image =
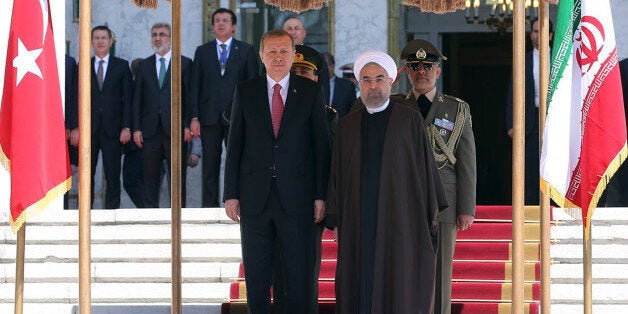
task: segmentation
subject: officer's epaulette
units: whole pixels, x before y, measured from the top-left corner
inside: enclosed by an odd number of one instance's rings
[[[451,99],[458,102],[466,103],[467,102],[457,97],[445,94],[442,95],[445,97]]]

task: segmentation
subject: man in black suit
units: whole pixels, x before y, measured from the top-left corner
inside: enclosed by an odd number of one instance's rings
[[[202,207],[217,207],[219,203],[219,178],[223,140],[228,136],[228,126],[222,120],[222,113],[232,100],[235,87],[237,83],[250,79],[258,75],[258,64],[253,46],[232,38],[236,28],[237,19],[235,13],[225,8],[221,8],[212,13],[212,25],[216,35],[216,39],[198,47],[195,53],[192,75],[190,95],[190,128],[193,136],[201,136],[203,153],[202,166]]]
[[[539,183],[540,178],[539,173],[539,65],[539,46],[540,42],[539,25],[538,18],[532,22],[530,37],[534,49],[526,54],[525,61],[525,169],[525,205],[538,205],[540,192]],[[513,133],[513,89],[511,80],[507,99],[506,118],[506,123],[507,133],[512,139]],[[553,35],[553,26],[551,21],[549,21],[549,39],[551,42]]]
[[[94,176],[98,160],[98,154],[101,150],[104,168],[104,174],[106,181],[106,196],[104,202],[104,208],[115,209],[120,207],[120,182],[122,146],[130,141],[131,135],[130,129],[131,125],[132,79],[128,61],[110,55],[110,48],[114,41],[111,31],[107,26],[96,26],[91,30],[92,44],[95,54],[92,58],[91,106],[92,144],[92,202],[93,204]]]
[[[348,113],[356,100],[355,85],[350,81],[339,77],[334,74],[335,64],[335,57],[330,53],[324,53],[323,56],[328,68],[330,74],[329,87],[331,100],[330,105],[337,110],[339,119]]]
[[[170,65],[171,57],[171,25],[166,23],[155,23],[151,29],[151,45],[156,53],[140,61],[136,75],[133,108],[133,140],[142,151],[144,164],[143,168],[144,180],[144,206],[151,208],[159,208],[159,190],[162,182],[161,177],[162,162],[166,158],[169,176],[171,171],[171,69]],[[182,55],[181,60],[182,88],[182,114],[185,114],[188,79],[189,67],[193,60]],[[184,136],[184,142],[192,141],[187,118],[183,118]],[[182,205],[185,206],[185,167],[182,168]],[[184,148],[181,160],[186,160],[187,150]]]
[[[269,313],[269,290],[271,286],[273,264],[280,262],[285,287],[284,308],[286,313],[314,313],[312,276],[314,272],[316,223],[322,220],[325,210],[325,199],[330,161],[330,147],[329,132],[325,115],[322,90],[315,82],[289,73],[295,56],[294,44],[290,35],[281,29],[265,33],[262,37],[259,55],[267,70],[267,74],[239,84],[235,92],[225,170],[225,187],[224,194],[226,213],[233,220],[241,224],[242,249],[247,293],[247,301],[250,313]],[[280,260],[274,258],[275,245],[279,250]]]
[[[65,118],[66,138],[68,142],[68,148],[70,163],[72,167],[72,173],[74,174],[78,165],[78,112],[78,68],[74,58],[66,54],[65,57]],[[66,210],[69,206],[69,193],[64,193],[64,207]]]

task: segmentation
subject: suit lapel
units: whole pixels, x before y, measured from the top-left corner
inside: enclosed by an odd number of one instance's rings
[[[240,44],[237,40],[233,39],[232,38],[231,46],[225,67],[225,75],[230,68],[232,68],[232,63],[234,63],[239,57]]]
[[[434,118],[443,106],[441,106],[442,102],[442,94],[441,92],[437,90],[429,110],[426,116],[426,117],[425,121],[430,124],[434,124]]]
[[[93,90],[95,88],[99,93],[100,91],[98,88],[98,84],[96,76],[95,63],[95,57],[92,57],[91,59],[90,66],[92,75],[91,76],[91,85]]]
[[[156,65],[156,57],[154,54],[149,57],[148,57],[146,62],[148,67],[147,69],[151,83],[152,84],[153,84],[156,90],[160,90],[159,86],[158,75]]]
[[[209,43],[209,60],[211,65],[212,65],[218,76],[221,76],[220,69],[220,63],[218,58],[217,49],[217,42],[215,38],[214,40]]]
[[[258,103],[260,104],[261,108],[262,115],[264,123],[270,135],[274,136],[270,106],[268,98],[268,94],[267,79],[265,75],[259,78],[260,83],[258,85],[259,89],[257,93],[260,97]]]

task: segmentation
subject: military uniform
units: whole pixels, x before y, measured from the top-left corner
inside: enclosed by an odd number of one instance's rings
[[[440,234],[437,267],[435,313],[451,313],[451,294],[452,264],[456,240],[458,216],[465,214],[475,216],[476,196],[476,159],[474,138],[469,105],[461,99],[446,95],[435,89],[435,94],[430,104],[427,95],[420,102],[412,91],[407,94],[398,96],[404,98],[404,103],[422,111],[426,124],[428,136],[445,190],[449,207],[439,213],[439,228]],[[439,64],[440,60],[447,60],[437,48],[427,41],[418,39],[408,43],[401,52],[401,59],[414,71],[420,71],[422,66],[426,72],[433,71],[432,67]],[[434,93],[433,89],[425,94]]]

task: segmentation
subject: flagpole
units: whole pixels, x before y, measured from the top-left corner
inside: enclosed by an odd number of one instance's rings
[[[592,223],[588,219],[583,226],[583,272],[584,310],[584,314],[592,314],[592,248],[591,233]]]
[[[172,289],[171,314],[180,314],[182,310],[181,289],[181,188],[182,181],[181,176],[182,167],[181,154],[182,145],[181,136],[181,39],[181,0],[172,0],[172,41],[171,76],[171,108],[172,112],[171,119],[171,207],[172,211],[171,216],[171,224],[172,240],[171,247]]]
[[[525,13],[524,0],[514,0],[513,5],[513,117],[513,179],[512,202],[513,206],[512,217],[512,294],[512,313],[517,314],[524,312],[524,265],[523,261],[524,255],[524,199],[523,195],[524,187],[525,140],[524,136],[524,120],[525,116],[524,107],[524,93],[525,57],[524,53],[525,47]]]
[[[91,218],[90,214],[91,206],[91,94],[91,69],[90,54],[91,0],[80,0],[79,37],[79,185],[78,189],[79,211],[79,313],[84,314],[91,314],[91,253],[90,249],[91,239],[90,230]]]
[[[540,129],[539,136],[539,147],[542,147],[542,135],[544,130],[545,122],[547,98],[549,78],[549,5],[548,0],[540,1],[539,10],[540,43],[539,52],[540,56],[539,89],[539,107],[543,110],[539,110],[539,125]],[[550,221],[551,217],[550,208],[550,200],[549,195],[541,192],[540,197],[540,208],[541,228],[540,232],[541,248],[541,267],[540,271],[541,297],[541,312],[545,314],[551,313],[550,274]]]
[[[23,298],[24,276],[25,252],[25,235],[26,223],[24,223],[19,230],[17,236],[16,261],[16,270],[15,291],[15,295],[14,314],[23,314]]]

